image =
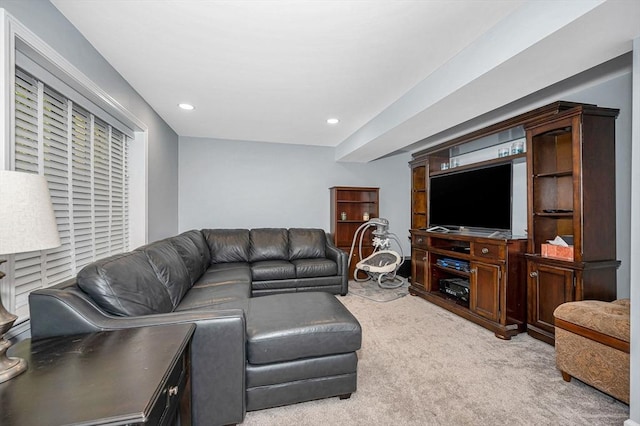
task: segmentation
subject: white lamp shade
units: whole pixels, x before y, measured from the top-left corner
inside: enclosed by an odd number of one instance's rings
[[[47,184],[46,177],[34,174],[11,171],[0,171],[0,254],[12,254],[53,248],[58,247],[60,243],[55,216]]]

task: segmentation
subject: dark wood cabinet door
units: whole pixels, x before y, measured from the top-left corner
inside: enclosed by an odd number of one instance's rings
[[[529,302],[528,317],[528,324],[553,335],[554,333],[554,318],[553,313],[557,306],[563,303],[575,300],[574,287],[574,270],[560,267],[551,266],[535,262],[528,262],[528,270],[529,274],[528,283],[528,298]]]
[[[427,275],[428,271],[427,262],[427,251],[423,249],[413,248],[412,251],[412,261],[411,284],[414,287],[421,288],[419,289],[423,290],[427,289]]]
[[[470,309],[477,314],[494,321],[498,321],[499,317],[499,293],[500,267],[496,265],[492,265],[479,262],[471,262]]]

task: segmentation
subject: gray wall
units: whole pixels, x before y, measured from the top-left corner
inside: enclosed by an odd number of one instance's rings
[[[178,225],[178,162],[178,136],[150,107],[48,0],[0,0],[0,7],[4,8],[105,91],[148,126],[148,218],[148,237],[150,241],[177,233]]]
[[[365,164],[334,162],[334,148],[222,140],[201,138],[180,137],[179,182],[179,231],[206,228],[304,227],[330,229],[330,186],[365,186],[380,187],[380,216],[390,220],[390,230],[402,241],[404,254],[409,256],[408,230],[410,226],[410,186],[409,153],[404,153]]]
[[[617,276],[617,298],[630,298],[630,276],[631,218],[631,84],[631,73],[628,73],[572,94],[568,100],[589,103],[595,103],[601,106],[621,109],[616,122],[616,217],[617,233],[616,238],[618,259],[622,261]]]

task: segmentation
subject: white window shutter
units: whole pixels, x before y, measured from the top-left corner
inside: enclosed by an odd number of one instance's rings
[[[28,316],[28,294],[34,290],[56,284],[73,277],[82,267],[94,260],[129,250],[127,136],[20,69],[16,69],[14,114],[15,118],[15,140],[12,159],[13,168],[18,171],[42,174],[47,178],[61,241],[60,247],[42,252],[21,253],[14,256],[12,273],[15,283],[15,311],[22,317]]]

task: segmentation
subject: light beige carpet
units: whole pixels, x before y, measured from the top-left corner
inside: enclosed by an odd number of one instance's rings
[[[267,425],[571,425],[621,425],[630,416],[628,406],[574,379],[569,383],[564,382],[555,367],[554,348],[523,333],[509,341],[500,340],[489,331],[415,296],[406,296],[383,304],[350,294],[338,299],[349,308],[359,320],[363,328],[363,345],[359,352],[358,389],[348,401],[332,398],[247,413],[243,426]]]
[[[388,302],[408,295],[409,284],[406,278],[397,277],[398,282],[383,282],[383,284],[390,286],[400,285],[396,288],[384,288],[379,286],[378,282],[374,280],[362,281],[357,282],[353,281],[349,281],[349,294],[369,299],[376,302]]]

